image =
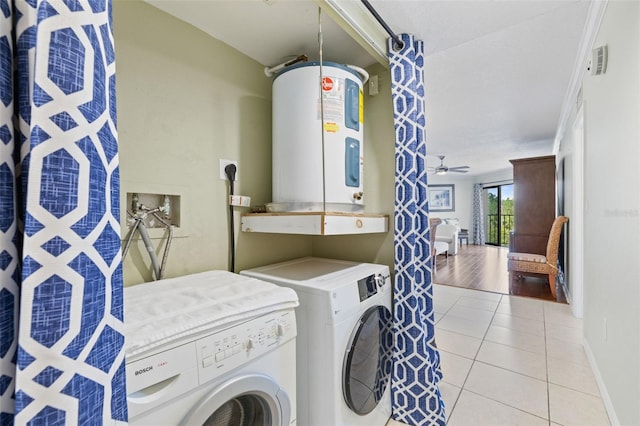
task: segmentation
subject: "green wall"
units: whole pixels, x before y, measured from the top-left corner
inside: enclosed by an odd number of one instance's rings
[[[115,0],[113,8],[114,34],[116,50],[118,113],[120,153],[122,236],[126,236],[126,192],[179,195],[181,199],[181,222],[171,246],[165,277],[171,277],[212,269],[228,269],[228,215],[226,182],[219,179],[219,159],[238,160],[239,172],[236,193],[252,196],[252,204],[262,204],[271,201],[271,81],[263,75],[263,66],[189,25],[141,1]],[[311,237],[270,234],[249,234],[236,232],[237,244],[236,270],[312,254]],[[140,241],[136,240],[124,262],[125,285],[149,281],[152,277],[148,257]],[[157,254],[161,255],[166,239],[160,230],[152,230]],[[236,208],[235,221],[238,229],[243,209]]]
[[[228,269],[228,209],[226,203],[227,185],[219,177],[219,159],[237,160],[239,170],[235,193],[251,196],[253,206],[271,201],[271,80],[264,76],[262,65],[195,28],[141,1],[114,0],[114,30],[117,66],[118,125],[120,145],[122,234],[124,240],[128,231],[126,220],[127,192],[180,195],[180,228],[176,229],[169,254],[165,278],[212,269]],[[248,210],[235,208],[236,271],[260,265],[311,255],[393,265],[393,232],[375,234],[320,237],[239,232],[240,214]],[[393,228],[394,172],[394,137],[389,70],[376,64],[367,71],[379,77],[380,94],[371,97],[365,92],[365,149],[364,186],[366,213],[389,214],[389,227]],[[124,262],[125,285],[131,285],[152,280],[151,266],[141,241],[136,238]],[[160,230],[150,230],[157,256],[161,258],[167,234]]]

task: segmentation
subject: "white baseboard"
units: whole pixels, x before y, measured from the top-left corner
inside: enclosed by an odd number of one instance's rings
[[[618,419],[610,397],[597,365],[595,358],[586,339],[583,339],[583,346],[597,384],[607,413],[612,426],[620,426],[620,423]]]

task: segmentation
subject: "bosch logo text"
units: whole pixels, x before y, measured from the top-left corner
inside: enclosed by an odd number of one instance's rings
[[[152,366],[148,366],[148,367],[135,371],[135,376],[146,373],[152,370],[153,368]]]

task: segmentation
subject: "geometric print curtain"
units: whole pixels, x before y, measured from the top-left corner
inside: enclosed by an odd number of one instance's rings
[[[472,225],[473,235],[473,244],[480,245],[484,245],[485,241],[485,232],[482,196],[484,188],[483,184],[479,183],[480,184],[474,184],[473,191]]]
[[[119,215],[119,183],[115,91],[115,65],[110,0],[0,0],[0,374],[0,424],[115,424],[127,421],[124,356],[123,310]]]
[[[426,161],[424,79],[424,49],[422,41],[414,41],[413,36],[402,34],[403,46],[396,52],[395,41],[390,38],[388,47],[390,65],[396,139],[395,150],[395,164],[394,252],[395,285],[394,290],[394,365],[391,388],[394,419],[410,425],[445,424],[444,406],[437,383],[442,378],[439,354],[435,345],[431,247],[430,243]]]

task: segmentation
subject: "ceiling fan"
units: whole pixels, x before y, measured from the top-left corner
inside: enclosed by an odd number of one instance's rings
[[[440,155],[436,156],[440,159],[440,165],[436,167],[428,167],[428,171],[433,174],[443,175],[449,172],[464,173],[468,173],[469,166],[464,166],[448,167],[444,165],[443,161],[445,157],[444,155]]]

